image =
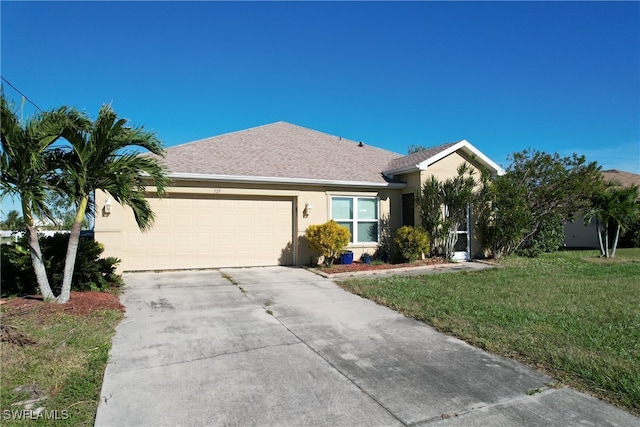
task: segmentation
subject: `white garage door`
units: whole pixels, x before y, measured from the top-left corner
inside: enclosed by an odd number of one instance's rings
[[[234,197],[180,197],[174,196],[161,199],[149,199],[156,218],[153,228],[145,233],[139,232],[132,215],[127,220],[124,230],[123,249],[124,269],[129,271],[136,270],[176,269],[247,266],[282,265],[293,265],[292,237],[293,233],[293,203],[291,199],[278,198]]]

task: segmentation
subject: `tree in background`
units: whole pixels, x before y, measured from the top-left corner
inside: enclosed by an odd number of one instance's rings
[[[407,149],[407,154],[413,154],[419,152],[430,150],[432,147],[420,145],[409,145]]]
[[[23,218],[17,210],[10,210],[6,216],[5,220],[0,223],[0,228],[3,230],[8,230],[13,231],[20,230],[24,229],[25,224]]]
[[[154,133],[146,131],[141,127],[128,126],[126,119],[119,118],[110,106],[106,105],[100,109],[97,119],[87,127],[66,127],[63,137],[72,145],[61,165],[62,172],[58,184],[75,204],[77,209],[73,221],[67,250],[62,289],[57,301],[63,303],[69,300],[73,274],[79,241],[82,222],[87,212],[92,212],[91,195],[94,190],[104,190],[119,204],[131,207],[138,227],[143,231],[150,228],[155,218],[154,214],[145,195],[145,189],[148,182],[152,181],[155,186],[158,196],[163,196],[169,180],[159,158],[164,155],[163,145]],[[139,151],[140,147],[156,156],[144,155]]]
[[[604,188],[596,189],[591,198],[591,206],[584,218],[586,225],[594,219],[596,220],[597,230],[600,247],[601,255],[608,258],[614,258],[621,230],[623,231],[637,222],[640,216],[639,187],[634,185],[626,187],[622,187],[612,183],[608,183]],[[615,230],[615,237],[610,247],[609,243],[610,229],[612,225]]]
[[[526,150],[512,155],[512,161],[505,174],[492,179],[484,178],[480,192],[485,199],[481,203],[483,207],[479,221],[485,246],[492,251],[493,256],[497,257],[514,251],[534,257],[542,250],[558,249],[562,234],[557,228],[565,221],[573,219],[574,215],[589,206],[593,190],[601,185],[602,181],[599,167],[596,162],[587,163],[585,157],[576,155],[561,157],[556,153],[552,155],[537,151]]]
[[[65,194],[61,194],[58,192],[49,191],[46,195],[46,202],[49,207],[52,214],[52,220],[53,222],[50,228],[56,230],[70,230],[73,224],[75,217],[76,208],[72,200]],[[88,219],[85,215],[82,226],[86,228],[89,224]]]

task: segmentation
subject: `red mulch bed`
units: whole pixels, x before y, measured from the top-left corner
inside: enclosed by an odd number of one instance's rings
[[[356,261],[351,264],[339,265],[341,264],[336,264],[330,267],[318,266],[317,269],[327,274],[331,274],[351,272],[394,269],[399,268],[424,266],[449,263],[443,258],[437,257],[420,260],[412,263],[391,264],[387,263],[379,264],[375,265],[371,264],[366,264]]]
[[[41,315],[64,313],[82,316],[87,316],[97,310],[108,309],[119,310],[124,312],[124,308],[120,303],[118,296],[109,292],[80,292],[72,291],[70,300],[64,304],[58,304],[54,302],[45,303],[40,295],[19,297],[2,300],[2,306],[4,313],[8,315],[17,314],[21,314],[38,310]]]

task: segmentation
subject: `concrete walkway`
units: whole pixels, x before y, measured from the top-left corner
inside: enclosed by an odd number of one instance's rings
[[[404,425],[427,426],[639,426],[640,419],[624,411],[567,388],[548,388],[551,378],[508,359],[493,356],[374,303],[343,291],[331,281],[302,269],[278,267],[191,272],[125,274],[127,286],[121,298],[128,311],[125,320],[118,326],[105,376],[96,421],[96,426],[215,426],[302,426],[400,426]]]

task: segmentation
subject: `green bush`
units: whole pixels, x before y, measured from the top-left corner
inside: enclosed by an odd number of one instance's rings
[[[319,225],[310,225],[306,231],[306,236],[312,248],[318,251],[321,255],[325,257],[325,264],[332,265],[335,259],[345,250],[349,243],[351,238],[351,233],[347,228],[339,225],[332,219],[327,222]]]
[[[99,258],[104,249],[102,245],[92,239],[81,237],[79,244],[72,283],[72,291],[85,291],[92,290],[103,291],[114,285],[118,286],[122,284],[120,277],[115,274],[115,269],[120,260],[112,257]],[[2,245],[1,256],[1,276],[2,295],[20,295],[38,293],[38,288],[30,257],[28,242],[24,238],[12,245]],[[64,266],[69,234],[56,234],[49,237],[43,237],[39,239],[51,288],[55,295],[60,294],[64,270]]]
[[[427,232],[423,228],[419,227],[403,226],[397,230],[395,241],[400,256],[407,262],[413,262],[421,258],[424,253],[429,253],[429,240]]]
[[[556,214],[542,222],[540,230],[524,241],[520,247],[515,251],[519,256],[536,257],[545,252],[554,252],[560,249],[564,241],[565,236],[563,222],[561,215]]]
[[[629,226],[625,232],[621,234],[619,243],[617,247],[626,248],[636,248],[640,247],[640,219]]]

